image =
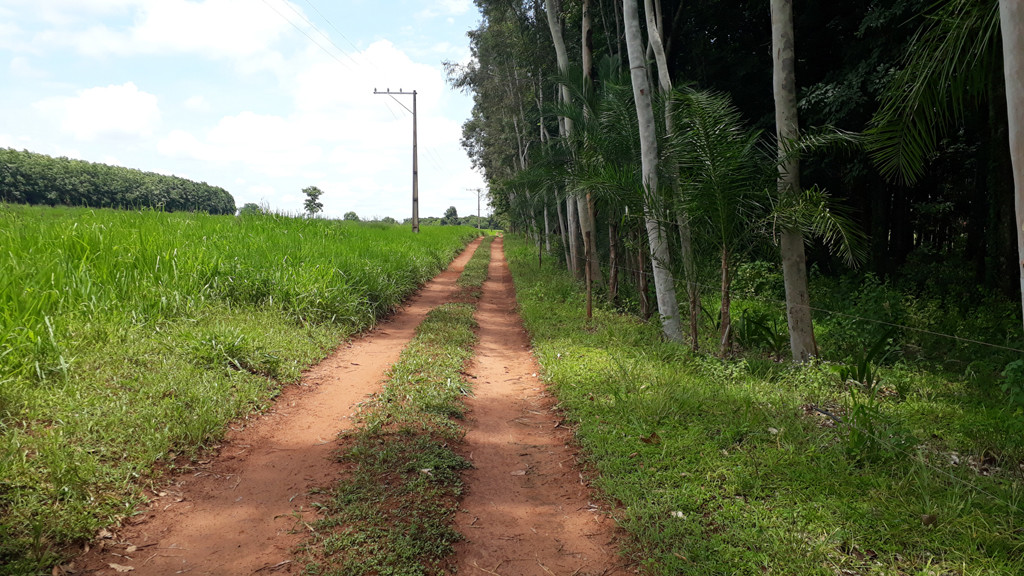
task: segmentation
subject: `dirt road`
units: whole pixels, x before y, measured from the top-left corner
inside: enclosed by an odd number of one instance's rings
[[[474,396],[467,400],[469,423],[463,454],[475,465],[464,477],[467,487],[455,528],[467,538],[456,546],[459,575],[582,576],[625,574],[614,543],[614,524],[591,504],[591,491],[583,484],[571,443],[571,432],[558,425],[560,417],[554,410],[555,401],[537,378],[538,367],[530,351],[528,339],[517,313],[513,286],[500,239],[493,244],[489,274],[476,315],[479,326],[479,342],[469,373],[475,376]]]
[[[292,561],[294,550],[306,533],[301,522],[313,518],[309,490],[331,484],[338,476],[338,467],[330,457],[336,435],[352,426],[348,418],[356,404],[378,390],[387,368],[395,361],[428,311],[457,295],[456,279],[478,245],[476,241],[444,272],[419,291],[404,309],[372,331],[346,345],[304,375],[301,384],[286,388],[269,412],[246,423],[245,428],[234,427],[213,459],[171,479],[145,510],[120,529],[107,534],[75,561],[76,573],[162,575],[183,573],[221,575],[300,573],[303,568]],[[553,400],[545,394],[515,310],[514,294],[499,239],[494,245],[490,274],[479,308],[480,341],[474,366],[468,372],[477,376],[475,398],[470,399],[470,427],[464,452],[477,468],[467,474],[467,493],[456,528],[468,538],[457,547],[459,574],[564,575],[623,574],[614,551],[614,525],[590,506],[589,493],[576,469],[568,431],[555,427],[558,417],[552,412]]]

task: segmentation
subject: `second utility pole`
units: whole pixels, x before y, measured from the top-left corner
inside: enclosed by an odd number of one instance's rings
[[[417,143],[417,124],[416,101],[417,91],[405,92],[400,88],[398,92],[393,92],[388,89],[382,92],[375,89],[373,94],[382,94],[391,96],[398,103],[408,110],[408,108],[394,97],[394,95],[413,95],[413,104],[411,112],[413,117],[412,171],[413,171],[412,196],[412,232],[419,233],[418,201],[418,166]]]

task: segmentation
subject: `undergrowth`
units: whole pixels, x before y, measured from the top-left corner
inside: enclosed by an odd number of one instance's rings
[[[629,535],[624,552],[648,574],[1011,575],[1024,573],[1024,493],[1020,463],[1024,442],[1005,405],[978,399],[969,383],[909,362],[862,362],[873,346],[849,347],[849,361],[796,367],[777,361],[772,350],[724,359],[689,352],[688,347],[662,342],[657,325],[599,307],[587,324],[580,286],[555,264],[538,268],[533,245],[506,236],[505,249],[514,276],[520,309],[544,373],[574,426],[595,475],[594,482],[612,504],[616,519]]]
[[[323,358],[345,338],[393,310],[403,298],[443,268],[476,232],[460,227],[424,228],[417,238],[404,228],[362,226],[357,224],[266,215],[233,216],[30,207],[0,204],[0,575],[48,574],[70,545],[93,537],[97,530],[133,513],[142,498],[142,488],[158,481],[156,469],[173,470],[175,460],[216,444],[228,422],[266,406],[283,384],[297,381],[301,370]]]
[[[463,415],[462,397],[471,390],[461,374],[476,342],[473,301],[443,304],[430,312],[390,372],[380,393],[360,409],[360,427],[342,436],[344,448],[339,460],[346,466],[346,477],[333,488],[320,492],[326,499],[320,504],[323,515],[313,526],[314,534],[304,549],[307,574],[349,576],[369,574],[415,576],[447,573],[445,563],[460,535],[451,527],[462,487],[459,471],[470,467],[469,462],[454,452],[452,447],[463,439],[464,430],[458,421]],[[486,275],[492,237],[484,239],[458,281],[466,298],[476,299]]]

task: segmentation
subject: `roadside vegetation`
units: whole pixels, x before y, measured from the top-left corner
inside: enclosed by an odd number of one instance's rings
[[[555,261],[538,267],[534,243],[506,236],[505,248],[515,280],[521,312],[544,372],[586,451],[592,477],[619,524],[628,532],[625,553],[648,574],[993,574],[1024,574],[1024,440],[1019,371],[995,372],[1015,353],[963,341],[991,335],[1015,306],[1007,301],[980,306],[909,292],[881,281],[814,281],[816,301],[841,314],[816,312],[821,347],[834,355],[807,365],[788,365],[782,303],[770,297],[781,289],[781,279],[756,272],[757,263],[744,264],[733,293],[739,345],[725,358],[694,352],[686,345],[664,342],[657,325],[611,308],[600,299],[590,322],[583,316],[583,288]],[[957,330],[959,341],[911,328]],[[900,329],[863,319],[868,317],[901,325]],[[705,318],[704,332],[712,332],[712,313]],[[706,296],[702,305],[713,310],[718,303]]]
[[[301,370],[323,358],[346,337],[368,327],[451,261],[477,231],[455,227],[430,227],[415,237],[404,228],[254,214],[241,217],[178,213],[48,208],[0,204],[0,425],[0,574],[29,574],[46,571],[70,544],[92,537],[98,529],[131,514],[142,499],[142,490],[181,460],[217,443],[227,423],[265,406],[283,384],[297,381]]]
[[[476,342],[474,312],[487,271],[492,236],[483,241],[457,281],[463,292],[455,301],[432,309],[417,330],[417,335],[391,369],[380,393],[360,408],[361,427],[344,435],[340,460],[346,467],[346,476],[338,485],[323,491],[322,518],[313,525],[313,535],[305,548],[306,574],[328,575],[383,574],[416,576],[430,574],[446,574],[445,562],[460,535],[451,528],[462,489],[460,471],[472,465],[452,449],[464,436],[462,397],[471,392],[462,372]]]

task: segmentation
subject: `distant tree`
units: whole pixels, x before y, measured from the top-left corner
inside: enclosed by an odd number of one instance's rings
[[[383,223],[390,224],[398,224],[397,220],[393,218],[388,216],[381,219],[382,224]]]
[[[344,213],[343,220],[348,221],[353,221],[357,222],[361,220],[360,219],[354,210]]]
[[[252,203],[246,203],[241,207],[239,214],[242,215],[256,215],[264,213],[262,209],[258,204]]]
[[[460,225],[459,217],[457,213],[457,209],[453,206],[450,206],[445,212],[444,216],[441,220],[441,225]]]
[[[304,203],[305,211],[311,216],[315,216],[323,210],[323,204],[317,200],[323,193],[317,186],[310,186],[302,190],[307,197]]]

